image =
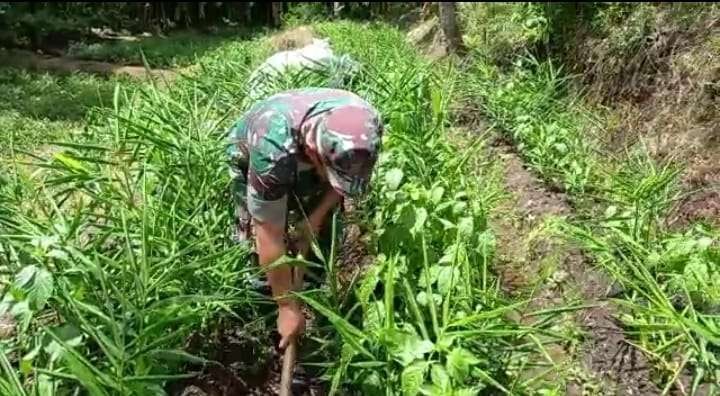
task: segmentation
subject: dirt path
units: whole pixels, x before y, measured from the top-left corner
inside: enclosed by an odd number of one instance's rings
[[[46,71],[60,73],[67,73],[82,72],[104,76],[127,76],[135,78],[145,78],[150,77],[159,78],[171,83],[178,74],[175,70],[159,69],[148,70],[140,66],[128,66],[120,65],[104,62],[81,60],[69,57],[48,56],[25,50],[4,50],[0,52],[0,66],[5,66],[14,67],[37,71]]]
[[[490,154],[504,164],[504,188],[515,196],[497,211],[503,215],[496,217],[491,224],[498,236],[499,259],[497,265],[503,288],[510,294],[531,295],[530,309],[547,308],[565,306],[574,301],[594,306],[574,313],[573,319],[586,333],[586,340],[578,352],[566,351],[554,354],[564,358],[575,359],[581,363],[585,372],[602,381],[601,394],[644,395],[658,395],[662,392],[650,380],[652,367],[643,353],[631,345],[625,336],[622,327],[614,318],[616,311],[606,300],[612,285],[608,278],[592,266],[579,250],[562,241],[556,240],[536,232],[545,220],[553,216],[572,216],[573,210],[564,194],[551,191],[524,166],[523,161],[508,142],[498,137],[490,150]],[[581,395],[589,393],[588,384],[576,379],[567,389],[567,395]]]

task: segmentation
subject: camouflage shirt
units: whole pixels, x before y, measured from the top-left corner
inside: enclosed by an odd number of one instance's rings
[[[362,145],[373,157],[379,146],[380,135],[376,132],[382,130],[379,116],[373,107],[357,95],[341,90],[322,88],[308,88],[288,91],[270,97],[254,105],[230,130],[230,144],[228,149],[233,175],[245,181],[246,191],[241,192],[245,197],[246,212],[256,220],[281,225],[285,224],[289,201],[296,197],[300,200],[326,192],[330,185],[318,177],[306,151],[323,155],[328,159],[350,147]],[[332,172],[330,182],[339,191],[354,190],[358,180],[342,180],[345,174]],[[375,162],[353,157],[342,159],[353,163],[348,166],[372,166]],[[331,122],[327,122],[331,113],[342,114]],[[357,171],[369,175],[369,169]]]

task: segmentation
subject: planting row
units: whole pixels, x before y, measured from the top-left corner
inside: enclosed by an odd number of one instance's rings
[[[666,391],[684,388],[688,394],[694,394],[698,389],[711,387],[720,380],[720,363],[717,352],[720,345],[720,318],[717,310],[720,303],[717,282],[720,278],[720,230],[705,224],[695,224],[687,227],[671,226],[668,221],[677,202],[682,198],[681,167],[674,163],[653,160],[642,147],[631,147],[626,155],[616,157],[604,152],[592,127],[601,122],[583,107],[582,98],[574,97],[567,81],[550,61],[520,59],[509,72],[502,72],[480,57],[471,72],[475,79],[470,95],[481,101],[485,113],[513,142],[530,166],[549,183],[568,192],[578,212],[576,219],[554,223],[555,229],[582,247],[622,288],[616,301],[619,314],[627,334],[655,365],[655,382]]]

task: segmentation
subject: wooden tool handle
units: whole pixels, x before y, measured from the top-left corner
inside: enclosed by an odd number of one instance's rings
[[[292,339],[286,347],[283,359],[283,365],[281,375],[280,391],[279,396],[292,396],[292,387],[294,370],[297,351],[297,339]]]

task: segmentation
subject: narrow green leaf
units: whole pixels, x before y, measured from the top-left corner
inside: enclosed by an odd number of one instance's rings
[[[297,294],[302,300],[328,319],[341,334],[344,340],[354,347],[357,351],[362,353],[370,359],[374,359],[374,356],[366,349],[362,345],[365,340],[365,336],[363,332],[354,326],[348,321],[319,302],[312,298],[303,294]]]
[[[7,381],[7,389],[13,392],[13,396],[25,396],[27,395],[22,385],[22,383],[15,370],[8,359],[6,350],[4,346],[0,344],[0,366],[2,370],[4,376]]]

